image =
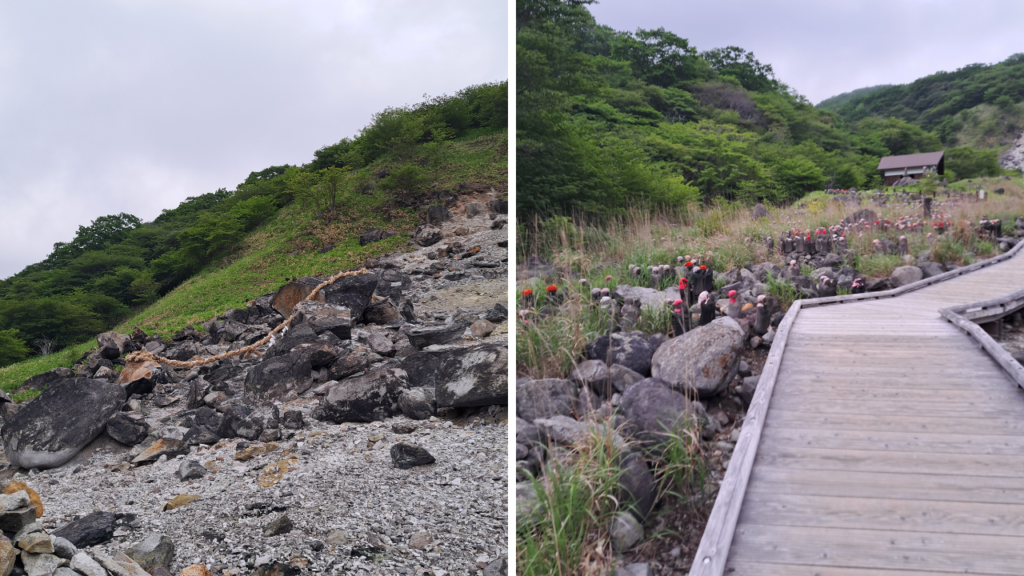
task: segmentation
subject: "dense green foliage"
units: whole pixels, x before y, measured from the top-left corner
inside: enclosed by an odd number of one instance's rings
[[[72,241],[56,243],[49,257],[0,282],[0,366],[22,359],[30,348],[44,354],[80,341],[112,327],[211,265],[225,265],[245,247],[247,238],[258,227],[274,218],[284,208],[294,203],[320,220],[319,226],[342,220],[359,221],[357,212],[369,208],[363,198],[374,198],[374,194],[423,193],[431,182],[448,180],[439,173],[454,171],[447,154],[463,139],[479,138],[507,130],[507,82],[471,86],[452,96],[437,96],[417,105],[385,109],[356,136],[317,150],[312,161],[304,166],[273,166],[251,174],[233,190],[223,189],[189,198],[146,224],[130,214],[103,216],[80,228]]]
[[[1004,109],[1024,100],[1024,52],[1011,56],[1002,62],[993,65],[973,64],[951,72],[938,72],[905,85],[889,86],[840,100],[829,99],[818,106],[832,110],[851,124],[875,116],[890,116],[935,132],[943,142],[949,143],[970,119],[970,110],[982,104],[991,104]]]
[[[616,213],[632,204],[643,203],[681,208],[696,201],[789,201],[821,187],[867,187],[881,185],[876,169],[880,156],[938,150],[942,146],[936,135],[900,118],[874,118],[851,125],[832,112],[817,109],[774,76],[772,68],[741,48],[732,46],[699,52],[688,41],[664,29],[618,32],[596,23],[586,8],[590,0],[517,0],[517,205],[525,214],[569,212]]]
[[[823,109],[833,109],[838,105],[853,99],[861,97],[881,89],[892,86],[887,84],[861,88],[857,89],[825,99],[815,106]]]

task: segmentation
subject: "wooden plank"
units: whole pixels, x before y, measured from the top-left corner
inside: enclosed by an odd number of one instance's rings
[[[944,454],[871,450],[825,449],[798,447],[780,447],[767,443],[759,447],[756,464],[790,468],[794,470],[827,470],[836,472],[837,479],[845,472],[881,472],[895,474],[919,473],[940,475],[949,474],[964,474],[973,476],[1020,478],[1024,475],[1024,458],[983,454]]]
[[[912,377],[904,373],[897,375],[882,373],[856,373],[848,374],[845,369],[827,374],[801,372],[795,369],[788,369],[780,378],[780,382],[784,382],[786,386],[812,385],[829,386],[838,386],[848,385],[869,388],[877,387],[888,388],[942,388],[950,386],[976,390],[1001,388],[1012,389],[1014,384],[1001,371],[989,370],[985,377],[980,374],[950,373],[929,374],[925,376]]]
[[[802,307],[798,300],[790,308],[779,327],[776,338],[765,364],[760,380],[745,418],[743,427],[707,523],[690,572],[691,576],[722,576],[733,538],[750,474],[757,454],[760,435],[768,409],[789,332]]]
[[[731,560],[727,563],[726,572],[731,576],[949,576],[950,572],[941,572],[898,569],[872,569],[790,564],[737,561]]]
[[[939,433],[974,432],[982,430],[988,435],[1024,435],[1024,422],[1016,418],[991,419],[974,416],[944,417],[936,417],[925,415],[904,415],[896,418],[874,414],[824,414],[779,409],[771,411],[767,420],[773,423],[795,422],[824,429],[839,430],[857,430],[903,432],[935,432]]]
[[[966,475],[937,475],[914,473],[899,474],[875,472],[846,472],[839,477],[832,471],[810,470],[795,470],[763,465],[757,465],[752,472],[748,492],[762,494],[804,494],[809,495],[899,499],[906,500],[932,500],[1024,505],[1024,485],[1019,478],[970,476]]]
[[[1018,456],[1024,453],[1024,436],[951,433],[891,432],[836,430],[816,428],[801,428],[799,423],[778,423],[774,421],[766,421],[761,441],[780,448],[803,447],[830,449],[913,451],[919,453],[950,453]]]
[[[866,399],[849,399],[843,400],[817,395],[810,397],[793,394],[781,394],[775,397],[778,410],[796,410],[812,412],[824,415],[843,414],[860,414],[898,417],[924,409],[929,416],[941,418],[962,416],[966,412],[978,417],[987,418],[1019,418],[1024,420],[1024,405],[1013,406],[1008,403],[998,405],[982,400],[971,400],[955,404],[939,403],[931,403],[923,406],[919,403],[911,400],[890,399],[886,400]]]
[[[783,394],[789,396],[831,398],[841,401],[859,399],[883,400],[887,399],[920,401],[925,403],[934,402],[982,401],[991,402],[1013,402],[1024,401],[1024,391],[1002,387],[984,386],[957,386],[952,382],[947,386],[940,389],[930,386],[908,387],[899,387],[895,385],[882,387],[869,387],[857,382],[844,382],[823,384],[800,384],[787,381],[779,384],[776,391],[776,398]]]
[[[1024,545],[1024,538],[1005,536],[949,534],[879,530],[865,530],[767,526],[746,524],[736,528],[735,560],[743,561],[777,562],[821,565],[854,568],[885,569],[896,567],[921,570],[1014,575],[1020,576],[1022,564],[1020,551]]]
[[[739,521],[740,525],[747,524],[876,530],[909,531],[954,534],[968,534],[1024,537],[1024,505],[995,504],[878,498],[818,496],[814,495],[748,493]]]

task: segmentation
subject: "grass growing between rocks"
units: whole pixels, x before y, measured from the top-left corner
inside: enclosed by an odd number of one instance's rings
[[[611,554],[608,527],[620,504],[618,489],[621,472],[618,465],[624,452],[617,445],[611,427],[594,427],[588,438],[559,460],[550,459],[543,478],[534,481],[539,506],[535,522],[525,526],[517,526],[516,560],[518,573],[524,575],[606,574]]]
[[[619,553],[612,549],[610,526],[615,514],[627,508],[618,484],[622,473],[620,466],[630,452],[638,450],[639,446],[622,444],[611,426],[592,426],[590,435],[570,451],[550,456],[542,478],[532,481],[539,501],[532,519],[517,526],[517,573],[523,575],[604,575],[610,573]],[[689,421],[675,430],[667,432],[663,441],[650,448],[646,455],[653,459],[651,466],[657,486],[658,501],[664,501],[663,512],[669,515],[680,512],[704,514],[711,498],[706,489],[707,466],[698,431]],[[655,523],[664,525],[673,523],[669,520]],[[666,531],[649,536],[663,537]]]

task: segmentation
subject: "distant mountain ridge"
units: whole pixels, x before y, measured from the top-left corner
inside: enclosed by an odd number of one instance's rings
[[[1024,53],[1018,53],[997,64],[972,64],[950,72],[937,72],[907,84],[862,89],[834,97],[820,103],[817,107],[833,111],[846,121],[852,123],[870,117],[894,117],[933,132],[945,143],[950,141],[970,120],[961,113],[987,103],[1007,110],[1024,99]]]
[[[830,110],[841,104],[859,97],[865,96],[884,88],[893,87],[889,84],[884,84],[869,87],[861,88],[834,96],[826,99],[817,104],[815,107],[821,109]]]

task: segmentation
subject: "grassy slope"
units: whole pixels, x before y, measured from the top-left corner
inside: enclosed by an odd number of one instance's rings
[[[249,299],[278,289],[288,277],[332,274],[342,270],[361,267],[367,258],[382,255],[402,248],[408,241],[407,232],[415,228],[419,218],[414,210],[393,210],[389,222],[384,215],[389,201],[383,192],[372,195],[356,195],[345,201],[346,217],[325,227],[300,205],[288,206],[249,236],[241,249],[229,258],[210,266],[177,287],[157,302],[138,312],[113,329],[128,334],[136,325],[150,334],[168,337],[190,323],[196,326],[230,308],[242,308]],[[499,189],[507,188],[507,131],[495,134],[472,135],[444,145],[438,150],[424,149],[433,156],[437,171],[437,188],[454,189],[459,183],[492,185]],[[0,389],[11,392],[29,377],[60,366],[70,367],[80,356],[96,345],[94,339],[45,357],[36,357],[0,369]],[[397,236],[361,248],[358,244],[358,235],[372,227],[396,231]],[[391,169],[401,164],[396,161],[384,161],[372,169]],[[34,393],[22,393],[15,399],[19,401],[32,397]],[[320,253],[320,249],[334,243],[330,252]],[[414,151],[412,160],[421,156]]]

